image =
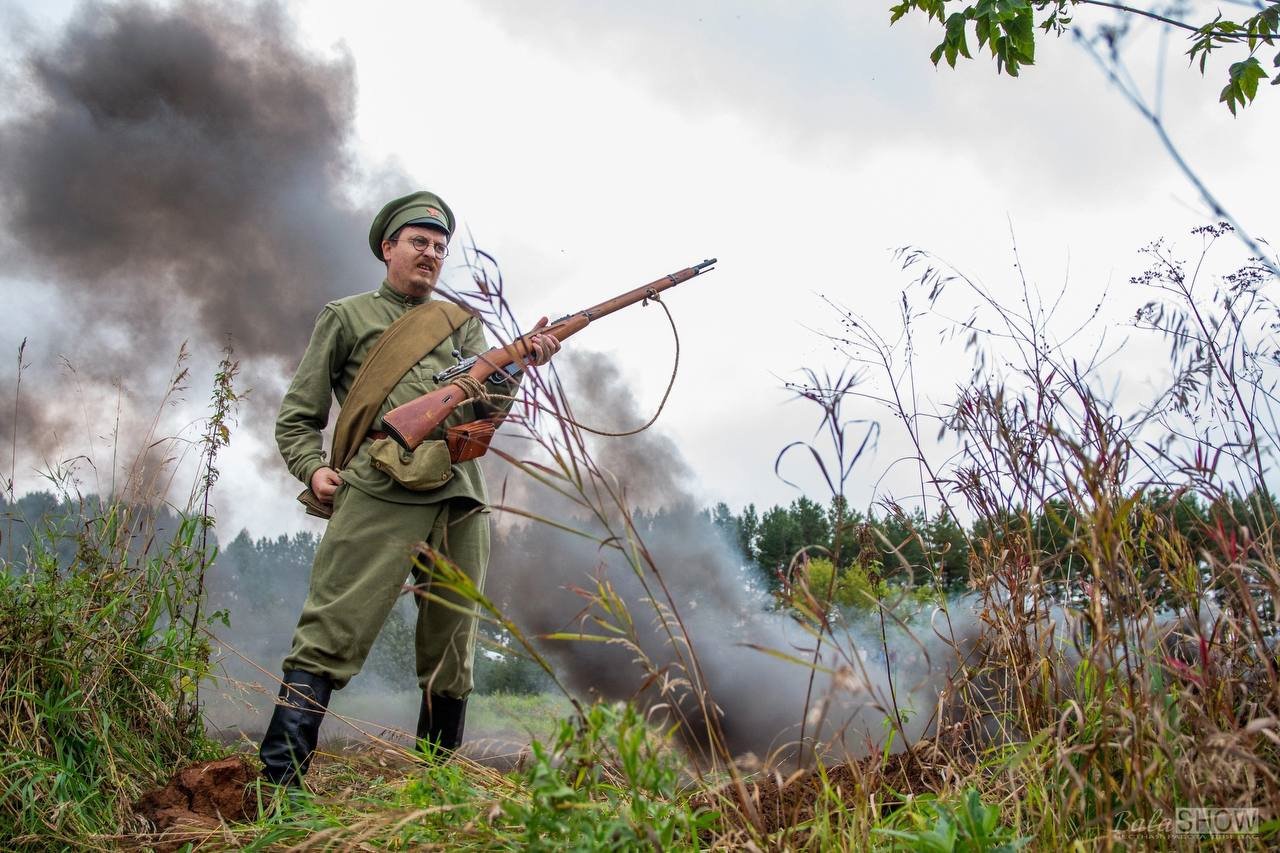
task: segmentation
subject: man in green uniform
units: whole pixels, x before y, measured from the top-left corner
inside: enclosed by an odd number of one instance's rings
[[[370,435],[358,437],[359,449],[340,472],[326,460],[320,435],[328,421],[332,395],[342,407],[364,362],[385,330],[414,307],[431,300],[456,222],[452,210],[434,193],[418,192],[390,201],[375,218],[369,234],[370,249],[387,267],[380,289],[328,303],[321,311],[308,346],[282,404],[276,426],[277,443],[290,472],[309,487],[316,501],[332,507],[331,519],[315,556],[308,595],[284,664],[283,685],[260,751],[268,781],[297,785],[308,767],[331,691],[342,687],[358,672],[411,571],[415,545],[424,541],[467,573],[482,588],[489,555],[487,492],[476,460],[453,463],[442,459],[440,442],[425,442],[414,455],[403,454],[376,430],[384,413],[438,387],[431,376],[455,363],[454,350],[466,357],[488,350],[480,319],[454,311],[461,325],[404,373],[382,403]],[[419,598],[415,648],[418,679],[424,693],[416,736],[446,750],[461,744],[467,696],[471,690],[476,623],[473,606],[458,599],[466,613]],[[496,406],[474,400],[459,407],[440,430],[510,407],[510,399]],[[536,334],[534,364],[544,364],[560,347],[554,336]],[[487,390],[509,399],[519,378],[518,372]],[[415,569],[415,581],[426,581]]]

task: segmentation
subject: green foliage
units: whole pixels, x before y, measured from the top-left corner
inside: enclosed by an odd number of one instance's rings
[[[25,570],[41,559],[52,560],[63,566],[69,565],[76,557],[79,542],[77,532],[85,518],[104,516],[110,512],[110,499],[93,494],[74,498],[64,493],[59,494],[46,490],[36,490],[10,501],[0,494],[0,518],[3,522],[3,549],[0,556],[12,569]],[[136,556],[146,544],[155,549],[167,547],[183,523],[183,518],[165,504],[145,509],[145,524],[154,541],[136,540],[128,544],[129,552]],[[135,519],[142,521],[142,508],[134,508]]]
[[[929,517],[919,510],[907,513],[897,509],[882,520],[850,509],[844,499],[837,495],[826,509],[804,496],[787,505],[768,508],[758,523],[754,504],[735,517],[722,503],[707,516],[731,545],[736,544],[742,561],[756,566],[768,589],[779,590],[782,580],[791,577],[796,558],[803,553],[830,558],[842,570],[859,563],[880,566],[879,572],[903,586],[941,587],[953,591],[963,589],[968,575],[969,554],[967,533],[951,516],[944,513]]]
[[[708,515],[709,520],[725,540],[736,548],[746,562],[754,564],[759,560],[755,545],[759,534],[760,524],[755,505],[750,503],[740,515],[735,516],[724,502],[715,505]]]
[[[533,739],[549,741],[558,729],[560,721],[574,710],[572,701],[557,692],[531,693],[472,693],[467,710],[467,731],[479,739],[496,732],[519,732]]]
[[[919,799],[895,822],[913,824],[912,830],[877,828],[875,832],[896,840],[895,849],[915,851],[922,853],[1011,853],[1022,848],[1030,839],[1018,837],[1014,829],[1001,823],[999,806],[985,805],[976,789],[968,788],[961,795],[961,801],[957,808],[934,798]]]
[[[908,619],[921,609],[938,603],[937,595],[930,586],[905,586],[888,583],[884,578],[881,566],[877,562],[867,565],[852,563],[837,571],[831,560],[823,557],[809,560],[806,570],[806,590],[820,605],[829,608],[833,606],[865,614],[873,612],[883,606],[895,612],[900,619]],[[834,584],[832,578],[833,571],[835,575]]]
[[[785,573],[798,553],[809,548],[826,549],[831,533],[828,518],[822,506],[802,495],[786,507],[776,506],[766,511],[761,519],[756,540],[753,546],[759,565],[774,579],[778,573]]]
[[[679,769],[669,747],[648,727],[633,706],[592,705],[580,719],[563,721],[552,748],[533,743],[534,760],[525,777],[529,792],[529,801],[509,801],[505,809],[507,819],[524,830],[520,842],[522,849],[556,851],[637,850],[695,848],[698,831],[710,824],[712,815],[694,812],[675,798]]]
[[[537,695],[554,690],[554,683],[536,662],[509,650],[496,658],[484,653],[477,653],[475,669],[475,691],[480,694]]]
[[[920,508],[907,513],[896,507],[883,521],[872,517],[868,522],[868,533],[878,561],[885,567],[885,572],[906,586],[930,586],[936,584],[950,591],[957,591],[964,588],[968,579],[969,563],[969,535],[949,514],[941,513],[929,518]]]
[[[167,547],[135,554],[131,543],[148,538],[146,516],[120,504],[107,504],[95,515],[33,526],[24,567],[0,563],[0,745],[0,837],[11,839],[54,838],[64,842],[119,830],[132,800],[173,769],[174,765],[204,748],[201,720],[191,700],[191,689],[208,670],[208,644],[192,637],[174,617],[189,596],[200,567],[197,524],[188,519]],[[72,559],[60,560],[67,530],[76,530]]]
[[[293,610],[300,602],[285,598],[285,590],[305,591],[319,536],[307,531],[252,540],[246,530],[242,532],[220,550],[216,564],[218,569],[209,580],[220,599],[235,606],[236,612],[243,615],[246,622],[278,618],[282,610]]]
[[[132,818],[131,802],[182,763],[207,750],[198,703],[198,686],[210,671],[209,623],[226,620],[223,612],[201,615],[206,570],[216,552],[208,494],[217,479],[216,457],[230,438],[228,423],[238,398],[231,384],[237,370],[228,349],[215,377],[211,412],[201,444],[200,468],[185,512],[173,516],[154,492],[157,471],[135,463],[120,491],[134,499],[55,500],[48,493],[5,504],[6,532],[22,531],[20,543],[11,534],[8,556],[0,566],[0,837],[20,847],[82,847],[90,837],[115,836]],[[64,496],[69,492],[73,471],[61,467],[46,475]],[[173,394],[186,380],[184,347],[168,392]],[[148,450],[165,444],[146,437]]]
[[[781,591],[780,579],[795,580],[796,556],[808,553],[807,587],[820,600],[830,581],[829,562],[839,570],[831,603],[843,607],[864,606],[869,597],[909,598],[908,605],[924,606],[935,601],[937,589],[952,595],[964,591],[969,583],[971,542],[982,540],[992,548],[1011,547],[1022,551],[1028,542],[1038,561],[1039,571],[1056,596],[1074,604],[1094,573],[1081,533],[1087,523],[1078,504],[1057,497],[1045,500],[1034,511],[1020,510],[1004,515],[979,516],[967,531],[945,512],[930,517],[918,509],[908,512],[896,508],[883,518],[862,516],[843,507],[840,497],[832,501],[824,523],[817,523],[816,504],[805,498],[766,510],[755,541],[747,541],[739,553],[746,562],[752,554],[769,589]],[[1175,546],[1183,555],[1207,555],[1228,560],[1233,557],[1235,519],[1249,519],[1251,529],[1269,529],[1280,517],[1280,506],[1273,495],[1257,492],[1242,497],[1219,495],[1210,502],[1187,489],[1172,497],[1167,490],[1155,488],[1134,491],[1127,511],[1169,530],[1168,536],[1149,538],[1135,557],[1140,579],[1149,584],[1153,602],[1169,604],[1174,578],[1165,570],[1171,557],[1167,549]],[[751,527],[746,520],[754,520],[754,504],[735,517],[722,503],[710,516],[716,528],[735,537]]]
[[[402,778],[371,779],[352,766],[340,767],[327,784],[344,793],[339,797],[305,795],[274,800],[256,825],[234,827],[238,842],[248,849],[271,849],[314,840],[320,832],[331,849],[415,849],[423,845],[451,849],[514,849],[540,851],[698,850],[699,833],[706,831],[718,815],[696,809],[676,790],[680,780],[678,758],[662,735],[645,725],[640,713],[632,706],[595,705],[574,717],[557,719],[550,744],[534,739],[531,764],[517,775],[501,776],[464,761],[436,760]]]
[[[1232,114],[1235,115],[1237,106],[1245,106],[1255,98],[1260,80],[1266,79],[1267,75],[1256,57],[1251,56],[1246,59],[1229,65],[1229,82],[1221,92],[1220,101],[1226,103]],[[1276,64],[1280,67],[1280,54],[1278,54]]]
[[[859,564],[852,564],[837,572],[831,560],[824,558],[809,560],[807,568],[808,588],[813,596],[827,605],[866,610],[874,609],[878,603],[889,595],[889,587],[875,568],[869,569]]]
[[[1071,10],[1078,5],[1102,5],[1132,15],[1149,17],[1186,31],[1191,43],[1187,53],[1193,62],[1198,58],[1202,75],[1211,52],[1222,49],[1247,52],[1245,57],[1229,65],[1227,83],[1219,98],[1235,116],[1237,107],[1253,102],[1260,80],[1268,78],[1256,54],[1263,46],[1275,47],[1280,24],[1280,2],[1271,2],[1249,17],[1238,20],[1225,20],[1220,12],[1204,24],[1193,24],[1152,11],[1089,0],[955,0],[902,0],[889,8],[891,24],[914,12],[938,23],[943,28],[943,39],[929,56],[935,66],[944,58],[953,69],[959,57],[972,58],[967,41],[970,24],[980,47],[986,46],[996,62],[997,69],[1016,77],[1021,66],[1034,64],[1036,29],[1060,35],[1071,25]],[[1280,69],[1280,50],[1273,59],[1273,65]],[[1038,24],[1035,19],[1036,12],[1043,15]],[[1272,82],[1272,86],[1280,82],[1280,74]]]
[[[930,58],[935,66],[944,57],[950,67],[954,68],[958,57],[972,58],[967,41],[968,26],[972,23],[979,47],[987,47],[997,64],[997,70],[1017,76],[1022,65],[1032,65],[1035,59],[1034,10],[1050,4],[1033,0],[982,0],[953,12],[947,12],[947,0],[905,0],[891,8],[891,25],[914,10],[943,24],[944,40],[931,52]],[[1047,26],[1054,27],[1066,2],[1056,2]]]
[[[1221,13],[1198,29],[1188,54],[1193,61],[1199,56],[1199,66],[1203,74],[1210,53],[1226,44],[1248,44],[1249,56],[1230,65],[1228,71],[1228,82],[1220,94],[1220,101],[1226,104],[1234,116],[1237,106],[1245,106],[1255,98],[1260,80],[1269,78],[1255,54],[1261,45],[1275,46],[1280,24],[1280,3],[1273,3],[1253,16],[1240,22],[1223,19]],[[1275,67],[1280,68],[1280,50],[1272,60]],[[1280,85],[1280,74],[1272,80],[1272,85]]]

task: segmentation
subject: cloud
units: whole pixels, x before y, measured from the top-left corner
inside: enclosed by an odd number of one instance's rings
[[[928,55],[941,36],[937,25],[913,14],[890,26],[889,2],[853,3],[830,0],[799,5],[780,2],[730,4],[668,0],[642,4],[611,4],[571,0],[550,11],[539,5],[504,0],[483,6],[494,23],[522,42],[535,44],[571,63],[609,70],[691,115],[729,115],[748,123],[759,133],[796,152],[844,167],[880,153],[905,155],[922,164],[941,155],[1026,199],[1045,189],[1067,201],[1127,189],[1138,194],[1148,178],[1165,170],[1149,130],[1070,39],[1042,35],[1037,65],[1027,67],[1018,79],[999,74],[985,48],[954,69],[931,66]],[[1167,99],[1187,98],[1207,111],[1217,106],[1202,96],[1195,74],[1169,72]],[[1137,39],[1130,60],[1140,71],[1153,61],[1152,40]],[[1087,29],[1108,13],[1080,14],[1078,25]]]

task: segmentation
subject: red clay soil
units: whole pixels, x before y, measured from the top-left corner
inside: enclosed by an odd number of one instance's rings
[[[165,787],[146,793],[134,806],[135,812],[144,818],[159,832],[175,829],[215,829],[223,823],[248,820],[255,810],[256,803],[249,788],[258,774],[243,758],[237,756],[216,761],[193,764],[178,770]]]

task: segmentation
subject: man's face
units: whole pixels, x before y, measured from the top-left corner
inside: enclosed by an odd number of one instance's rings
[[[411,243],[415,237],[430,241],[434,244],[448,244],[448,236],[442,231],[433,228],[411,225],[401,229],[394,243],[389,240],[382,241],[382,251],[387,263],[387,280],[389,285],[399,293],[413,297],[425,297],[432,291],[440,275],[443,259],[439,257],[434,245],[422,252],[417,251]]]

